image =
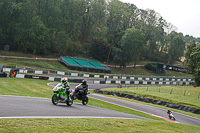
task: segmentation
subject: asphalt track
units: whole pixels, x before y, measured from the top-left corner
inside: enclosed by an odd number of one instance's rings
[[[26,97],[22,96],[1,95],[0,96],[0,108],[1,106],[0,113],[0,118],[115,118],[136,119],[147,119],[142,117],[115,111],[110,110],[86,105],[87,106],[78,103],[74,103],[72,106],[68,106],[64,103],[60,103],[56,106],[51,103],[51,99],[45,98]]]

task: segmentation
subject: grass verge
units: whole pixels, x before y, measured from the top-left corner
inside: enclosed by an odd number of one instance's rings
[[[186,125],[185,124],[183,129],[183,124],[177,124],[161,121],[138,120],[126,119],[101,119],[79,118],[75,118],[73,119],[0,119],[0,129],[2,133],[7,132],[19,133],[36,132],[64,132],[77,133],[77,132],[81,133],[85,132],[92,133],[101,133],[99,132],[110,133],[135,132],[162,133],[160,132],[169,133],[177,133],[177,132],[181,133],[186,132],[197,133],[200,131],[200,127],[196,126]]]

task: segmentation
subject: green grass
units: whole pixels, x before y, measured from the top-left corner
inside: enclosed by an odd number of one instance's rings
[[[154,73],[148,70],[143,67],[129,68],[122,69],[116,68],[111,67],[112,74],[120,74],[135,75],[141,75],[156,76],[168,76],[183,77],[193,77],[191,76],[193,75],[184,73],[180,72],[177,72],[173,71],[165,70],[165,73],[159,73],[161,74]]]
[[[177,124],[161,121],[138,120],[126,119],[102,119],[80,118],[76,118],[72,119],[68,118],[69,119],[0,119],[0,129],[2,133],[6,133],[10,132],[15,133],[39,132],[44,132],[44,133],[48,132],[52,133],[55,132],[82,133],[86,133],[84,132],[91,133],[125,133],[142,132],[155,133],[186,133],[184,132],[199,133],[200,131],[200,127],[196,126],[189,125]]]
[[[7,52],[2,50],[0,51],[0,55],[8,56],[12,56],[25,57],[36,57],[45,58],[49,57],[50,58],[59,58],[57,56],[51,55],[46,56],[42,55],[44,56],[31,54],[15,51],[11,51]]]
[[[200,96],[198,97],[200,94],[200,89],[197,87],[195,88],[191,86],[164,86],[160,87],[139,87],[121,88],[114,88],[104,89],[102,90],[109,91],[118,92],[126,94],[137,95],[135,96],[140,96],[153,99],[158,100],[164,101],[187,106],[200,109]],[[172,94],[169,93],[172,91]],[[185,96],[184,94],[185,92]]]
[[[36,57],[36,55],[31,54],[27,54],[20,52],[13,52],[11,51],[7,52],[2,50],[1,52],[0,50],[0,55],[9,56],[13,56],[26,57]]]
[[[43,80],[31,79],[24,79],[6,78],[0,78],[0,94],[7,95],[13,95],[26,96],[37,97],[50,98],[52,95],[52,87],[50,87],[46,84],[50,81]]]
[[[32,68],[41,68],[46,69],[61,70],[66,71],[70,70],[59,62],[57,61],[38,60],[22,59],[15,59],[7,58],[3,61],[0,61],[0,64],[7,64],[7,66],[16,66],[16,65],[20,67],[26,67],[28,66]]]

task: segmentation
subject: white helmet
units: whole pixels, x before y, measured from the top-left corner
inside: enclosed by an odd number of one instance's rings
[[[68,83],[68,79],[66,78],[62,78],[62,82],[64,85],[67,81]]]

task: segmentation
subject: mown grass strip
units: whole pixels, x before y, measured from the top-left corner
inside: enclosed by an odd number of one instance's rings
[[[138,120],[128,119],[105,119],[98,118],[100,119],[82,118],[71,118],[61,119],[63,118],[55,119],[43,119],[37,118],[39,119],[0,119],[0,130],[2,133],[7,132],[17,133],[38,132],[64,132],[75,133],[79,132],[98,133],[102,132],[107,133],[111,133],[138,132],[159,133],[163,133],[161,132],[168,133],[177,133],[177,132],[181,133],[186,132],[197,133],[200,131],[200,127],[196,126],[188,125],[184,125],[184,129],[182,124],[177,124],[161,121]]]

